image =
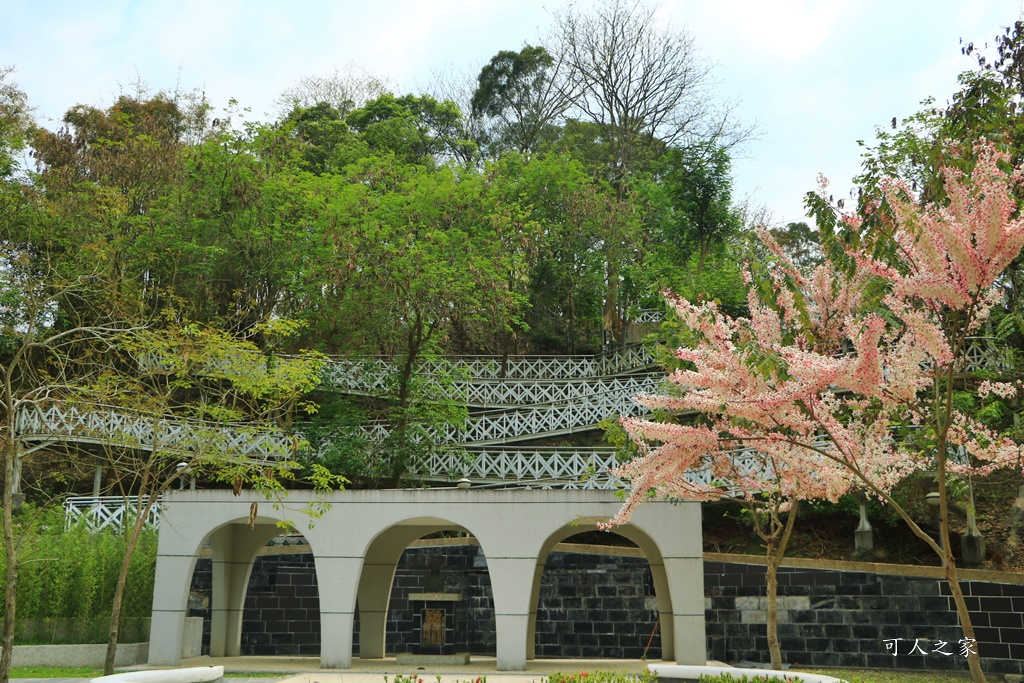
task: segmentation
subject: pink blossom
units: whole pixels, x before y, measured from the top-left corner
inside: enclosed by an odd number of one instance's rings
[[[641,404],[685,417],[700,413],[705,421],[695,426],[625,417],[621,422],[639,448],[639,456],[619,468],[616,474],[632,483],[632,492],[612,524],[623,523],[648,495],[703,500],[760,492],[781,497],[836,499],[853,486],[869,486],[882,495],[913,472],[948,454],[904,442],[893,433],[892,425],[927,426],[968,459],[948,462],[950,472],[975,473],[1020,461],[1020,447],[958,412],[949,426],[937,416],[931,388],[941,373],[952,372],[962,337],[978,327],[999,299],[992,286],[1024,245],[1024,220],[1016,217],[1009,184],[1021,175],[1008,176],[998,166],[1004,157],[990,145],[981,145],[973,175],[945,170],[948,205],[920,207],[906,186],[895,181],[885,186],[892,217],[879,216],[898,248],[898,258],[884,262],[865,252],[850,252],[857,269],[852,273],[828,261],[804,277],[766,232],[762,237],[778,262],[769,274],[775,298],[763,301],[753,286],[748,291],[750,318],[729,318],[712,302],[694,304],[670,293],[665,294],[681,321],[698,340],[692,348],[679,348],[675,355],[693,366],[668,375],[672,393],[636,397]],[[1013,396],[1014,386],[986,381],[979,388],[981,395]],[[861,216],[845,215],[840,220],[856,229],[861,225]],[[881,287],[886,293],[880,301],[865,294]],[[846,341],[852,342],[853,353],[840,352]],[[692,476],[695,469],[707,474],[701,481]]]

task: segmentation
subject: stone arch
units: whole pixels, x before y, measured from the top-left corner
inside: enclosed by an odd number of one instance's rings
[[[437,527],[466,529],[476,537],[486,558],[494,603],[497,669],[503,671],[526,670],[531,610],[536,608],[534,582],[540,559],[559,539],[612,517],[622,505],[613,493],[603,491],[449,490],[340,491],[322,500],[310,491],[290,491],[284,505],[270,506],[257,493],[245,492],[239,496],[219,490],[169,492],[163,502],[151,629],[162,636],[150,645],[150,665],[179,665],[191,570],[203,539],[210,535],[220,549],[223,603],[219,627],[225,655],[236,652],[232,611],[240,601],[257,547],[276,534],[278,521],[304,519],[297,511],[318,501],[330,506],[312,529],[299,525],[313,552],[320,600],[321,668],[351,668],[355,601],[360,588],[377,611],[383,599],[372,596],[373,582],[363,570],[366,560],[386,566],[390,563],[389,548],[399,543],[404,533],[390,528],[417,527],[420,532]],[[664,608],[663,644],[681,664],[705,663],[703,580],[699,503],[672,504],[651,502],[638,509],[621,533],[635,533],[653,565],[660,552],[665,590],[656,586],[657,592],[671,598]],[[246,529],[251,504],[261,504],[255,531]]]
[[[371,541],[365,552],[365,559],[357,590],[357,601],[359,612],[359,658],[384,658],[386,652],[386,627],[393,584],[397,566],[406,548],[414,541],[426,535],[444,530],[469,531],[460,525],[437,518],[412,518],[382,530]]]
[[[674,614],[671,594],[662,551],[651,535],[633,524],[626,524],[615,528],[609,533],[615,533],[633,542],[643,553],[649,564],[653,580],[662,636],[662,660],[674,660]],[[563,526],[545,539],[538,554],[537,563],[533,577],[530,599],[530,610],[527,640],[527,657],[530,661],[535,658],[537,612],[540,594],[540,586],[547,558],[554,547],[568,538],[583,532],[598,530],[598,525],[593,521]]]
[[[254,519],[236,514],[210,518],[209,524],[176,526],[172,523],[161,525],[151,631],[161,633],[162,637],[151,645],[150,661],[159,664],[177,665],[180,660],[189,592],[196,563],[204,546],[209,543],[211,557],[210,656],[238,656],[240,652],[242,617],[246,592],[256,556],[265,544],[281,533],[281,516],[258,514]]]

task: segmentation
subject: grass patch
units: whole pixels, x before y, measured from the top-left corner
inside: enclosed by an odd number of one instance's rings
[[[102,668],[74,667],[12,667],[10,678],[94,678],[102,675]],[[287,675],[280,672],[256,671],[258,672],[225,672],[224,678],[281,678]]]
[[[37,667],[12,667],[10,675],[11,678],[92,678],[102,676],[102,668],[76,667],[47,667],[39,666]]]
[[[224,678],[280,678],[293,675],[289,673],[263,671],[253,672],[226,672],[224,674]]]

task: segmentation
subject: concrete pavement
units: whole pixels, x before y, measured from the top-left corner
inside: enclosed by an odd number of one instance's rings
[[[425,683],[437,683],[440,674],[440,683],[472,683],[483,677],[498,683],[540,683],[549,673],[604,670],[639,673],[646,669],[647,661],[612,659],[540,659],[528,661],[526,672],[497,672],[495,657],[473,656],[470,663],[462,666],[450,665],[433,667],[412,665],[398,665],[394,657],[364,660],[354,657],[351,669],[334,669],[324,670],[319,668],[319,657],[231,657],[217,658],[205,656],[182,660],[181,666],[202,666],[223,665],[226,672],[281,672],[281,683],[385,683],[385,677],[392,682],[396,674],[417,675]]]

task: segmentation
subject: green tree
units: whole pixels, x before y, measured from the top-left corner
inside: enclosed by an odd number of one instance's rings
[[[369,154],[369,148],[365,141],[351,131],[340,110],[325,102],[320,102],[308,107],[295,107],[283,122],[301,146],[299,153],[303,160],[302,169],[319,175],[326,173],[342,173],[346,166]]]
[[[690,264],[693,279],[699,282],[704,272],[705,263],[712,254],[720,254],[729,239],[741,229],[742,221],[731,200],[731,188],[730,161],[725,150],[720,148],[710,155],[698,154],[691,150],[673,148],[668,150],[658,165],[656,186],[665,195],[663,213],[657,238],[658,246],[665,250],[663,257],[667,261]]]
[[[391,94],[384,94],[348,114],[345,120],[353,130],[359,132],[373,154],[393,154],[404,163],[419,164],[431,162],[438,163],[448,160],[467,162],[473,159],[477,153],[476,146],[466,128],[462,113],[453,101],[440,102],[429,95],[397,97]]]
[[[544,47],[526,45],[521,51],[502,51],[496,54],[480,72],[471,103],[473,117],[486,117],[494,122],[490,127],[489,154],[495,157],[508,150],[515,150],[524,154],[537,151],[545,137],[572,103],[569,93],[559,80],[565,76],[561,64]]]
[[[272,494],[295,476],[297,444],[279,431],[275,439],[270,426],[287,427],[298,404],[317,384],[324,359],[314,353],[292,358],[267,357],[252,341],[241,340],[221,330],[190,323],[172,323],[159,328],[141,329],[122,336],[117,345],[123,354],[135,361],[127,374],[113,364],[82,392],[81,399],[124,409],[148,422],[145,442],[140,444],[134,432],[106,439],[105,467],[112,472],[123,493],[135,495],[136,504],[112,601],[110,633],[104,668],[106,676],[113,672],[126,587],[131,563],[153,506],[166,491],[186,476],[231,486],[236,494],[245,486]],[[322,491],[344,483],[314,464],[312,471],[313,484]],[[286,319],[265,323],[263,334],[291,334],[296,327]],[[263,444],[258,451],[247,452],[247,445]]]
[[[423,442],[418,416],[427,416],[436,428],[453,416],[431,413],[433,403],[424,400],[415,373],[420,360],[447,347],[464,351],[492,349],[506,329],[514,327],[523,298],[522,283],[509,281],[508,274],[520,270],[521,251],[505,248],[516,241],[521,218],[516,206],[499,202],[488,177],[476,171],[401,165],[392,160],[367,160],[353,170],[351,178],[334,178],[323,223],[324,250],[318,277],[325,278],[323,312],[329,311],[333,326],[352,332],[338,341],[338,350],[382,354],[394,359],[397,368],[392,395],[386,411],[394,438],[393,458],[386,468],[391,480],[401,477],[415,443]]]
[[[519,235],[519,248],[524,258],[522,277],[528,282],[529,305],[524,312],[529,346],[524,348],[514,341],[510,345],[509,353],[595,352],[600,349],[603,304],[606,287],[603,251],[605,237],[620,228],[615,223],[622,215],[614,210],[619,207],[609,186],[591,178],[581,163],[566,154],[537,155],[527,158],[510,152],[490,170],[499,189],[500,201],[521,206],[528,221]],[[625,216],[625,226],[631,226],[632,216]]]
[[[25,146],[32,124],[26,95],[9,80],[13,69],[8,67],[0,67],[0,179],[8,179],[14,174],[17,168],[16,156]]]

